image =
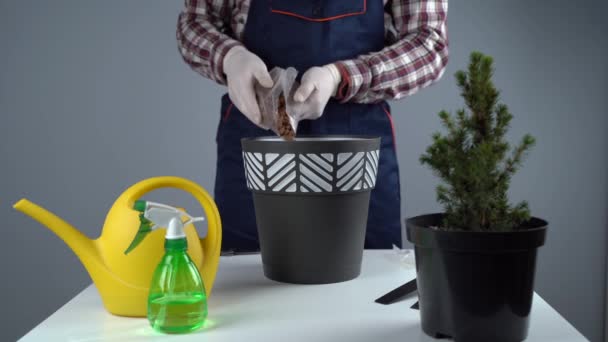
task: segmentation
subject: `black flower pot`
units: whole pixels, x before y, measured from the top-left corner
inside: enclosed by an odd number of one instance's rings
[[[503,342],[522,341],[527,337],[533,294],[537,249],[544,244],[548,222],[534,217],[519,230],[512,232],[480,232],[446,231],[429,228],[439,226],[444,215],[432,214],[407,219],[407,239],[415,245],[418,290],[422,328],[425,333],[434,337],[452,337],[456,341],[474,342],[481,341]]]
[[[375,185],[379,154],[380,138],[356,136],[302,137],[292,141],[284,141],[279,138],[254,138],[242,140],[243,154],[248,189],[252,190],[264,272],[268,278],[282,282],[304,284],[318,284],[339,282],[354,279],[360,274],[368,214],[370,194]]]

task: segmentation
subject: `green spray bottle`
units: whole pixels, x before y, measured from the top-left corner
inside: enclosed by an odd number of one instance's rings
[[[140,212],[140,225],[138,233],[128,248],[125,252],[126,255],[135,248],[152,231],[161,228],[166,228],[165,253],[155,271],[151,283],[148,298],[148,319],[151,325],[155,330],[165,333],[185,333],[193,331],[203,326],[207,316],[207,299],[203,282],[196,266],[187,253],[187,243],[184,226],[196,222],[203,221],[204,217],[194,217],[174,207],[154,202],[140,200],[135,202],[134,209]],[[188,219],[182,222],[184,216]]]

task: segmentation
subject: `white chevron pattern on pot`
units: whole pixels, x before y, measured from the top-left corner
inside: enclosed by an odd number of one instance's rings
[[[338,168],[336,176],[337,183],[335,184],[340,191],[345,191],[354,190],[358,185],[363,175],[364,157],[366,152],[360,152],[356,153],[342,153],[338,154]]]
[[[375,186],[377,175],[377,171],[379,159],[379,151],[371,151],[366,153],[365,174],[363,182],[363,189],[373,188]]]
[[[296,187],[295,183],[296,177],[296,163],[294,154],[285,154],[280,156],[275,153],[267,153],[265,156],[266,164],[266,176],[268,180],[268,185],[272,191],[277,191],[296,192]]]
[[[264,180],[261,153],[243,153],[243,157],[247,182],[252,189],[257,190],[266,190],[266,188]]]
[[[244,152],[243,157],[246,176],[247,187],[253,190],[277,192],[299,192],[314,193],[354,191],[372,189],[375,185],[378,172],[379,150],[373,151],[348,153],[303,153],[299,154],[291,153],[282,154],[276,153],[264,153]]]
[[[300,180],[301,182],[300,187],[302,191],[322,192],[324,191],[328,192],[332,191],[332,186],[331,182],[332,178],[333,167],[327,160],[320,156],[315,154],[299,154],[299,162]]]

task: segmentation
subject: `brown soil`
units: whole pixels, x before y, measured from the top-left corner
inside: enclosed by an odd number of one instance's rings
[[[278,111],[277,130],[282,138],[289,141],[293,140],[295,136],[295,132],[294,132],[290,122],[289,117],[286,111],[286,104],[284,96],[280,94],[279,100]]]

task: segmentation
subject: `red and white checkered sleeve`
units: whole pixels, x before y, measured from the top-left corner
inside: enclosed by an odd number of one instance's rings
[[[185,0],[185,7],[178,17],[178,25],[176,33],[179,51],[186,63],[194,70],[200,74],[222,85],[226,85],[226,77],[223,70],[223,60],[227,52],[233,47],[242,44],[227,33],[230,29],[230,21],[232,16],[230,0]]]
[[[335,63],[343,77],[336,97],[343,102],[375,103],[384,100],[398,99],[410,95],[440,79],[444,72],[448,59],[448,42],[446,25],[448,5],[448,0],[392,0],[390,4],[394,26],[398,33],[398,37],[396,42],[380,51],[359,57],[352,60],[340,61]]]

